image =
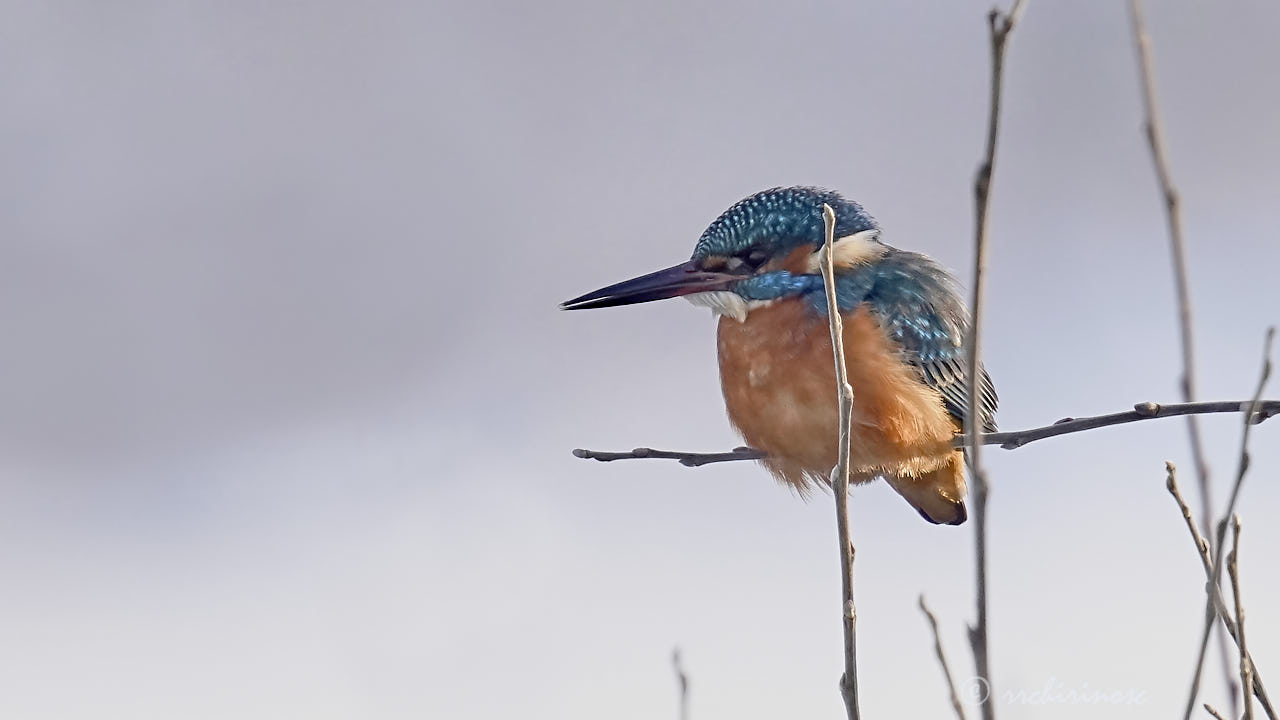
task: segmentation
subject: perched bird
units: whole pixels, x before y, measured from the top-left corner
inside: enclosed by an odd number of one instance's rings
[[[833,258],[848,377],[855,394],[850,445],[851,482],[860,483],[882,477],[931,523],[958,525],[966,520],[963,452],[952,447],[952,440],[971,412],[964,349],[969,319],[953,278],[931,258],[883,244],[879,225],[860,205],[832,191],[807,186],[765,190],[737,202],[717,218],[698,239],[690,261],[597,290],[562,303],[562,309],[602,308],[682,296],[718,314],[718,353],[722,388],[729,418],[747,444],[768,454],[762,461],[778,480],[804,493],[815,483],[829,484],[838,453],[838,404],[826,296],[820,270],[825,234],[822,205],[831,205],[836,216]],[[985,369],[980,376],[977,414],[984,432],[995,431],[996,392]]]

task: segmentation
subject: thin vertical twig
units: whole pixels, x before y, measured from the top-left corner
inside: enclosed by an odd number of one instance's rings
[[[919,607],[927,619],[934,638],[935,653],[942,670],[949,694],[951,704],[959,720],[967,720],[962,704],[959,698],[951,671],[941,643],[938,622],[934,614],[927,605],[923,593],[919,597]]]
[[[1244,415],[1241,445],[1236,475],[1225,513],[1217,528],[1219,537],[1215,555],[1215,565],[1220,566],[1227,525],[1235,510],[1242,487],[1243,481],[1250,465],[1249,440],[1253,426],[1257,424],[1255,418],[1263,393],[1272,373],[1271,351],[1275,335],[1275,326],[1267,328],[1264,338],[1261,369],[1257,386],[1247,410]],[[1216,566],[1216,570],[1219,575],[1222,568]]]
[[[842,319],[840,314],[834,276],[833,246],[836,218],[832,208],[824,203],[822,209],[825,228],[825,241],[821,268],[826,296],[839,402],[839,439],[837,464],[832,472],[832,483],[835,499],[841,568],[844,669],[840,685],[849,720],[860,720],[857,679],[856,648],[856,611],[852,570],[854,558],[854,548],[850,538],[848,508],[851,420],[854,397],[848,378],[844,352]]]
[[[1174,184],[1164,143],[1162,122],[1156,97],[1155,80],[1150,37],[1146,30],[1141,0],[1130,0],[1131,24],[1138,55],[1145,120],[1143,125],[1164,205],[1173,266],[1183,370],[1179,385],[1185,402],[1194,402],[1197,397],[1192,306],[1186,256],[1186,245],[1182,228],[1179,194]],[[1199,418],[1190,414],[1187,418],[1188,436],[1200,494],[1202,531],[1206,537],[1213,531],[1212,512],[1213,500],[1210,475],[1201,437]],[[1224,638],[1219,645],[1226,685],[1231,691],[1232,715],[1236,712],[1234,680],[1229,670],[1229,651]]]
[[[1198,551],[1206,577],[1212,573],[1212,560],[1208,543],[1199,530],[1188,504],[1183,497],[1179,489],[1176,478],[1176,467],[1174,463],[1166,460],[1166,487],[1176,501]]]
[[[981,465],[981,445],[979,440],[983,427],[979,398],[981,386],[981,327],[989,201],[997,147],[1005,51],[1008,38],[1022,12],[1024,0],[1016,0],[1007,15],[994,8],[988,15],[992,54],[990,108],[985,155],[975,177],[975,249],[974,272],[968,343],[968,411],[966,416],[967,452],[973,484],[974,520],[976,539],[976,606],[977,616],[975,625],[969,631],[978,677],[991,689],[988,637],[986,506],[989,489],[987,479]],[[995,710],[990,691],[980,704],[984,720],[993,720]]]
[[[1213,559],[1211,576],[1206,587],[1205,621],[1190,693],[1184,717],[1189,720],[1198,695],[1208,643],[1214,618],[1217,614],[1215,596],[1220,590],[1224,558],[1225,537],[1229,521],[1235,511],[1244,479],[1250,464],[1248,445],[1252,427],[1255,423],[1254,417],[1271,371],[1270,352],[1276,328],[1270,327],[1264,341],[1262,370],[1252,401],[1244,413],[1243,428],[1237,473],[1227,507],[1222,518],[1216,526],[1216,537],[1213,546]],[[1237,622],[1237,643],[1239,643],[1239,627]]]
[[[1178,505],[1182,516],[1196,546],[1207,582],[1212,578],[1212,559],[1208,543],[1200,533],[1188,504],[1181,494],[1176,479],[1176,466],[1171,461],[1166,461],[1166,487]],[[1214,599],[1215,608],[1231,638],[1238,643],[1235,622],[1227,609],[1219,588],[1215,588]]]
[[[1141,0],[1131,0],[1130,5],[1133,32],[1138,51],[1145,115],[1144,128],[1165,207],[1177,298],[1183,368],[1180,385],[1185,402],[1194,402],[1196,397],[1194,343],[1191,301],[1186,256],[1186,246],[1182,229],[1179,194],[1174,184],[1164,146],[1162,124],[1156,97],[1153,61],[1151,55],[1151,42],[1145,26]],[[1208,470],[1197,417],[1188,415],[1188,428],[1193,459],[1195,465],[1203,509],[1201,521],[1203,532],[1207,534],[1212,530],[1212,501]]]
[[[1233,518],[1233,537],[1232,548],[1227,561],[1227,567],[1234,600],[1236,624],[1238,631],[1239,667],[1244,707],[1243,720],[1254,720],[1252,697],[1253,683],[1251,660],[1248,652],[1245,634],[1245,617],[1239,580],[1238,563],[1238,552],[1241,529],[1241,523],[1238,513]]]
[[[1186,525],[1197,548],[1207,584],[1211,581],[1213,573],[1213,562],[1208,543],[1200,534],[1187,503],[1180,492],[1176,480],[1176,469],[1173,463],[1166,462],[1167,477],[1166,487],[1177,503],[1183,516]],[[1264,685],[1251,656],[1245,648],[1242,653],[1248,658],[1251,674],[1251,684],[1250,693],[1256,699],[1269,719],[1275,720],[1277,716]],[[1241,641],[1236,623],[1227,607],[1219,585],[1208,585],[1214,596],[1214,605],[1218,616],[1228,636],[1239,646]]]
[[[683,666],[681,656],[680,650],[677,646],[672,653],[672,664],[677,679],[678,697],[678,716],[679,720],[688,720],[689,716],[688,706],[689,692],[689,681],[688,676]]]

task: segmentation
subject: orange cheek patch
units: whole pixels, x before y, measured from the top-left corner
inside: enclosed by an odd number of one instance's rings
[[[770,262],[764,269],[769,270],[785,270],[797,275],[810,273],[809,263],[812,253],[812,249],[806,246],[802,246],[793,250],[781,259]]]

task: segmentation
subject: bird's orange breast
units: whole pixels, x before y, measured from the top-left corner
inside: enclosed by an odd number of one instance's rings
[[[769,454],[764,464],[781,480],[803,491],[811,480],[826,482],[837,460],[838,409],[833,355],[828,322],[797,297],[753,309],[743,322],[723,316],[718,325],[718,349],[722,386],[729,417],[748,444]],[[880,474],[913,477],[938,469],[953,455],[950,443],[956,427],[937,392],[926,386],[864,305],[844,315],[844,343],[848,376],[855,395],[850,450],[854,481],[866,481]]]

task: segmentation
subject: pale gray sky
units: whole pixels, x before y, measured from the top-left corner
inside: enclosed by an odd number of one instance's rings
[[[557,301],[686,258],[703,227],[737,198],[774,185],[824,184],[866,204],[893,243],[967,269],[971,253],[971,179],[981,147],[987,88],[986,3],[448,2],[5,3],[0,34],[0,574],[0,716],[19,718],[671,718],[675,707],[668,651],[679,643],[692,676],[695,718],[839,717],[840,630],[834,524],[829,495],[803,502],[747,464],[693,470],[656,462],[603,465],[572,459],[571,447],[725,449],[737,443],[723,415],[708,314],[679,302],[564,315]],[[1006,430],[1177,397],[1178,355],[1166,235],[1142,135],[1136,69],[1123,2],[1031,3],[1010,45],[1006,119],[994,199],[986,350]],[[1159,717],[1181,710],[1203,612],[1199,563],[1162,482],[1166,458],[1190,468],[1183,424],[1169,419],[1047,441],[1012,453],[991,450],[992,638],[997,691],[1140,692],[1141,706],[1001,705],[1002,718]],[[1275,206],[1280,193],[1280,7],[1262,2],[1148,2],[1173,167],[1184,196],[1205,398],[1240,399],[1254,386],[1264,326],[1280,322]],[[928,594],[959,677],[973,675],[962,628],[972,617],[972,528],[930,527],[884,485],[855,490],[860,656],[866,717],[944,717],[949,711],[916,594]],[[1280,667],[1280,528],[1268,522],[1280,501],[1280,427],[1260,426],[1243,501],[1249,640],[1263,674]],[[1204,421],[1220,500],[1234,468],[1238,418]],[[1215,666],[1206,698],[1226,705]]]

